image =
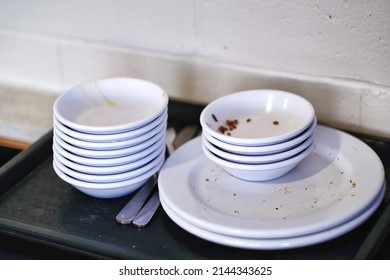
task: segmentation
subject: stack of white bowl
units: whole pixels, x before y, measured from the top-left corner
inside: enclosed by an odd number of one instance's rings
[[[77,86],[62,94],[56,101],[54,105],[53,128],[53,167],[58,176],[85,194],[100,198],[113,198],[126,195],[138,189],[154,174],[162,167],[165,156],[165,133],[167,125],[167,114],[168,96],[159,86],[147,81],[129,78],[113,78],[85,83]]]
[[[238,178],[251,181],[264,181],[279,178],[292,170],[301,161],[310,154],[314,147],[313,136],[317,122],[313,106],[304,98],[293,93],[275,90],[249,90],[226,95],[208,104],[202,112],[200,117],[203,133],[203,150],[208,158],[222,167],[225,171]]]

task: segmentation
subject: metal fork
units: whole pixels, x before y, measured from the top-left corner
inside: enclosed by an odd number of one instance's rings
[[[147,224],[151,217],[147,221],[147,216],[145,219],[145,212],[147,213],[157,209],[159,205],[159,201],[156,201],[156,194],[153,195],[150,201],[149,206],[147,203],[144,207],[145,202],[154,189],[157,183],[157,174],[154,174],[134,196],[123,208],[116,216],[116,221],[121,224],[129,224],[135,221],[142,226],[141,224]],[[174,149],[173,143],[176,137],[176,131],[173,127],[169,127],[166,132],[165,142],[166,142],[167,151],[168,155],[172,153]],[[147,206],[149,208],[144,208]]]
[[[157,209],[160,203],[158,191],[157,189],[152,197],[141,210],[133,220],[133,225],[137,227],[142,227],[146,226],[153,216]],[[173,144],[170,150],[168,146],[168,156],[170,156],[173,152],[175,150],[185,143],[189,140],[193,138],[198,130],[198,127],[190,125],[182,129],[173,140]],[[157,181],[157,176],[156,179]]]

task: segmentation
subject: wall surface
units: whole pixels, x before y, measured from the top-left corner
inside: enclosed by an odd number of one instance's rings
[[[255,88],[275,88],[293,91],[312,101],[321,122],[338,127],[390,138],[390,127],[388,123],[390,115],[390,68],[390,2],[386,0],[362,1],[357,0],[317,1],[247,0],[243,1],[225,0],[172,0],[156,1],[150,0],[56,0],[0,0],[0,83],[41,90],[57,95],[72,86],[87,80],[118,76],[130,76],[148,79],[162,85],[172,97],[202,102],[207,102],[234,91]]]

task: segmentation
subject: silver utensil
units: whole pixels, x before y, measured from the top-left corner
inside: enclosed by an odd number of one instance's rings
[[[146,226],[153,216],[155,212],[160,204],[158,191],[157,189],[152,197],[141,210],[133,220],[133,225],[138,227],[142,227]],[[173,143],[173,148],[170,152],[168,148],[168,156],[170,156],[173,152],[175,150],[192,138],[194,137],[198,129],[196,126],[187,126],[179,132]]]
[[[151,177],[123,208],[116,216],[116,221],[121,224],[128,224],[132,223],[135,218],[145,203],[145,202],[154,189],[156,185],[157,181],[157,174]],[[171,127],[167,129],[165,139],[168,154],[172,153],[174,149],[173,143],[176,137],[176,132],[174,128]],[[138,220],[140,219],[138,216]],[[144,223],[144,221],[141,222]]]
[[[160,204],[159,195],[158,190],[156,190],[152,196],[141,210],[134,219],[133,221],[133,225],[137,227],[143,227],[147,225],[153,216]]]
[[[116,217],[116,221],[119,223],[124,224],[130,224],[134,219],[144,204],[150,194],[154,188],[156,184],[157,178],[157,176],[153,175],[144,185],[132,198],[123,208],[118,214]]]

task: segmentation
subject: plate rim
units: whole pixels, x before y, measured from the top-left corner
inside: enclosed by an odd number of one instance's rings
[[[172,200],[167,193],[166,188],[170,188],[163,182],[167,180],[166,172],[170,169],[169,165],[174,163],[178,160],[183,160],[183,158],[192,156],[187,149],[194,149],[194,145],[201,145],[201,141],[198,137],[188,142],[181,147],[169,158],[160,171],[159,182],[160,195],[176,212],[180,212],[189,216],[192,222],[205,229],[221,233],[239,236],[271,238],[280,237],[292,236],[300,234],[306,234],[317,231],[324,228],[328,228],[343,223],[354,216],[358,215],[361,210],[367,205],[372,202],[379,193],[385,179],[383,165],[376,153],[365,143],[359,139],[345,132],[332,128],[319,125],[317,129],[321,130],[325,130],[325,133],[336,133],[347,139],[359,144],[363,148],[370,152],[377,160],[378,170],[380,177],[376,178],[379,186],[375,186],[371,196],[364,199],[364,204],[358,207],[347,215],[345,214],[325,222],[319,222],[317,226],[309,225],[302,226],[295,229],[288,229],[284,232],[281,228],[270,230],[259,227],[257,223],[253,228],[237,228],[237,224],[217,224],[210,220],[206,221],[204,217],[196,216],[187,209],[180,209]],[[190,159],[186,164],[190,166],[200,160],[209,160],[203,154],[199,154],[194,158]],[[188,199],[192,199],[193,201],[186,203],[186,207],[196,207],[195,204],[200,202],[195,200],[197,199],[189,197],[180,197],[181,200]],[[174,179],[175,183],[181,183],[176,175]],[[228,219],[235,219],[229,215]],[[191,202],[192,206],[188,206]]]
[[[206,230],[198,227],[176,213],[167,205],[163,198],[160,198],[161,204],[164,210],[171,220],[181,228],[198,237],[207,241],[222,245],[244,249],[263,250],[276,250],[293,249],[317,244],[331,240],[341,236],[355,229],[366,221],[378,208],[381,204],[386,190],[386,184],[385,182],[378,196],[366,209],[362,214],[357,216],[343,224],[332,228],[306,235],[288,237],[284,238],[272,238],[268,239],[256,238],[246,238],[226,235]]]

